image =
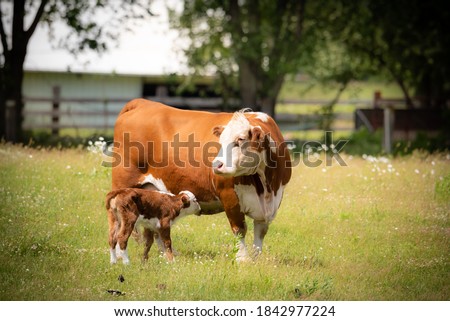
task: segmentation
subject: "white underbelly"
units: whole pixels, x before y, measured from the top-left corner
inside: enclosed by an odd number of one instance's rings
[[[265,191],[264,194],[258,195],[256,188],[252,185],[243,185],[239,184],[234,186],[235,192],[238,197],[241,211],[253,219],[257,221],[263,221],[269,223],[274,219],[281,202],[284,187],[282,185],[275,195],[275,192],[269,192]]]
[[[139,215],[139,217],[137,221],[136,222],[135,226],[139,228],[140,227],[146,228],[156,232],[161,228],[161,225],[159,219],[157,218],[146,219],[143,215]]]

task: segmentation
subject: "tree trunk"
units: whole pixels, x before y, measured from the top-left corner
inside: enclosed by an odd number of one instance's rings
[[[24,71],[23,68],[26,52],[26,44],[22,45],[18,45],[12,50],[8,60],[6,61],[2,71],[2,74],[4,82],[1,87],[2,91],[1,97],[3,101],[0,101],[2,104],[2,117],[4,117],[3,125],[4,131],[4,136],[7,141],[17,143],[22,141],[22,126],[23,118],[22,114],[23,108],[22,92]]]
[[[263,92],[261,92],[261,111],[273,117],[275,116],[275,108],[278,96],[282,86],[284,82],[284,75],[278,75],[278,77],[274,79],[275,80],[267,85],[269,85],[267,90]]]
[[[258,80],[255,76],[255,72],[252,69],[251,64],[243,59],[239,63],[239,83],[242,108],[250,108],[254,110],[259,110],[261,106],[258,106]]]
[[[5,130],[6,123],[5,119],[6,107],[6,103],[5,92],[6,94],[5,85],[5,81],[4,74],[3,70],[0,70],[0,140],[4,139],[5,138],[6,128]]]
[[[412,109],[415,107],[411,97],[409,94],[409,93],[404,82],[401,78],[396,78],[396,80],[402,91],[404,96],[406,105],[408,109]]]
[[[23,108],[22,92],[23,72],[23,62],[18,61],[20,67],[14,70],[9,77],[11,86],[11,90],[10,95],[6,95],[5,126],[5,139],[11,142],[18,143],[22,141],[22,126],[23,118],[22,114]]]
[[[6,140],[15,143],[21,142],[22,138],[22,123],[23,119],[22,114],[23,107],[22,94],[22,86],[24,73],[23,68],[29,39],[38,21],[33,21],[32,29],[24,30],[25,4],[25,0],[14,0],[12,28],[12,44],[11,49],[5,48],[3,53],[4,57],[4,64],[1,71],[2,81],[1,90],[2,90],[0,102],[2,110],[0,120],[3,121],[2,128]],[[46,1],[41,2],[39,14],[41,14]]]

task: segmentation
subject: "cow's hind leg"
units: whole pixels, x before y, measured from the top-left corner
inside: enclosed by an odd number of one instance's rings
[[[253,244],[254,250],[254,254],[256,258],[262,251],[264,238],[267,233],[269,226],[268,222],[262,221],[258,221],[254,220],[254,246]]]

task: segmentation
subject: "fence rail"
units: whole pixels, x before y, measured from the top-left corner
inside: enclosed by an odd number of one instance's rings
[[[23,114],[25,120],[23,128],[28,130],[37,129],[51,129],[54,134],[58,134],[59,129],[74,128],[79,129],[86,128],[107,130],[113,128],[117,116],[124,104],[133,98],[110,98],[106,99],[96,98],[87,98],[61,97],[59,88],[54,86],[53,97],[34,97],[30,96],[24,97],[25,108]],[[180,108],[214,111],[221,111],[224,101],[220,98],[176,97],[153,96],[144,98]],[[320,115],[315,113],[291,114],[280,113],[276,115],[276,119],[281,129],[285,131],[298,131],[319,130]],[[375,106],[398,104],[401,100],[393,99],[382,99],[380,94],[375,93],[374,99],[356,99],[340,100],[336,105],[349,105],[370,107]],[[343,130],[350,131],[355,128],[354,121],[355,116],[353,112],[334,114],[335,125],[333,130]],[[291,105],[325,105],[330,101],[322,99],[304,99],[298,100],[284,99],[278,101],[278,104]],[[229,104],[238,106],[238,99],[228,100]]]

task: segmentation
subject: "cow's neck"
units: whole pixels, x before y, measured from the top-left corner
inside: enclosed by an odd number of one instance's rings
[[[258,195],[269,193],[272,191],[271,184],[271,175],[267,175],[266,166],[263,164],[258,167],[258,168],[254,174],[243,176],[235,177],[235,184],[254,185],[255,188]]]

